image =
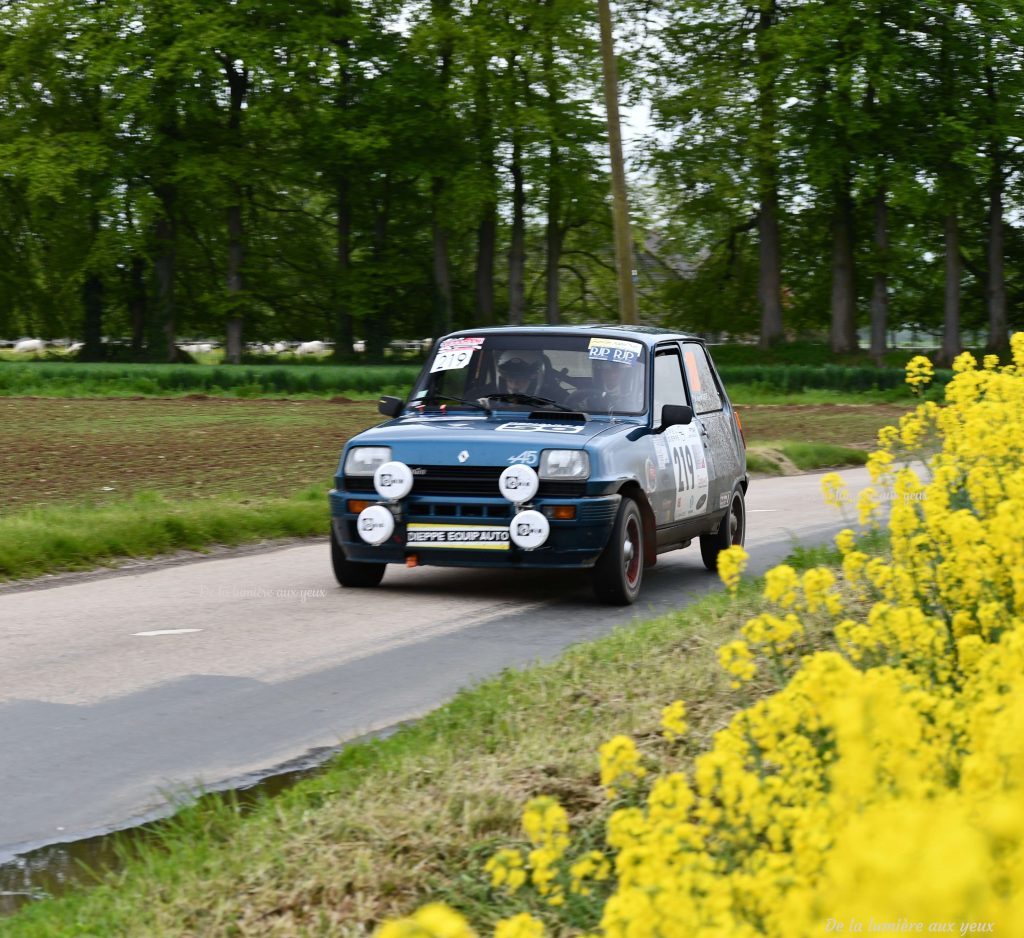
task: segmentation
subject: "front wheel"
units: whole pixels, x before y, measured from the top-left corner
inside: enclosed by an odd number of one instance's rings
[[[745,539],[745,530],[746,522],[744,497],[741,487],[734,490],[728,513],[722,520],[717,534],[700,535],[700,546],[702,559],[707,569],[717,573],[717,561],[719,553],[731,546],[743,546]]]
[[[620,506],[609,542],[593,570],[593,588],[598,599],[602,602],[614,605],[628,605],[633,603],[639,595],[643,572],[643,522],[638,505],[632,498],[624,497]]]
[[[331,558],[334,575],[338,583],[343,587],[356,588],[367,588],[379,585],[385,573],[386,563],[362,562],[351,561],[347,558],[337,536],[332,523],[331,534]]]

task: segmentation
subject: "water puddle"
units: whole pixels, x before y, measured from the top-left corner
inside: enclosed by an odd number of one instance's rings
[[[96,885],[109,873],[121,870],[138,845],[159,843],[159,833],[166,828],[171,808],[129,827],[68,842],[46,845],[20,854],[0,864],[0,916],[12,915],[29,902],[60,896],[74,888]],[[193,800],[198,804],[219,802],[231,806],[241,814],[289,789],[299,782],[320,772],[326,762],[345,747],[340,746],[315,750],[298,759],[263,773],[234,780],[219,790],[204,792]],[[405,723],[349,741],[345,745],[389,737]]]

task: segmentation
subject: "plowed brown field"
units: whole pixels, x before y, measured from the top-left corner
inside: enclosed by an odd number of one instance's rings
[[[255,498],[268,494],[286,495],[313,483],[329,488],[343,442],[351,435],[381,420],[374,402],[217,399],[198,396],[190,398],[78,399],[0,398],[0,511],[55,503],[64,500],[119,500],[143,488],[177,497],[197,497],[234,491]],[[896,421],[907,408],[896,405],[738,405],[749,443],[790,439],[871,448],[879,427]]]
[[[314,401],[206,399],[94,399],[0,398],[0,511],[70,500],[119,500],[143,488],[179,498],[238,492],[256,497],[268,494],[286,495],[313,483],[329,489],[342,445],[349,436],[383,419],[377,414],[375,402],[342,403]]]

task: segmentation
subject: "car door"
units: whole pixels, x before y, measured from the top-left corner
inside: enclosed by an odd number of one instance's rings
[[[706,348],[699,342],[682,342],[682,350],[685,376],[691,403],[707,450],[713,454],[714,473],[709,486],[708,500],[711,512],[728,507],[733,486],[741,475],[732,418],[725,408],[725,398],[717,381]]]
[[[689,522],[699,522],[710,511],[709,488],[714,476],[711,454],[700,423],[696,419],[688,425],[670,427],[662,433],[655,433],[652,438],[658,464],[658,490],[653,507],[659,527],[690,527]],[[662,409],[665,404],[692,405],[685,381],[680,347],[676,342],[658,347],[655,351],[653,389],[653,418],[655,427],[660,426]]]

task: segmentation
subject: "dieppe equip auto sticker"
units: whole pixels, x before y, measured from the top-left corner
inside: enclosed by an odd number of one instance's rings
[[[679,521],[706,511],[709,483],[709,476],[705,456],[697,427],[692,423],[687,425],[678,425],[668,428],[663,435],[670,451],[676,486],[674,520]]]
[[[595,337],[590,339],[589,346],[589,359],[614,362],[626,365],[633,365],[639,358],[643,347],[638,343],[625,340]]]
[[[566,434],[574,434],[582,432],[584,426],[580,425],[548,424],[541,423],[509,422],[496,427],[496,431],[509,432],[542,432]]]
[[[431,366],[430,373],[434,373],[447,370],[455,370],[463,368],[468,364],[474,352],[481,348],[484,342],[484,337],[461,337],[446,340],[442,342]]]
[[[510,540],[508,527],[467,526],[410,522],[407,526],[407,547],[422,547],[491,550],[508,550]]]

